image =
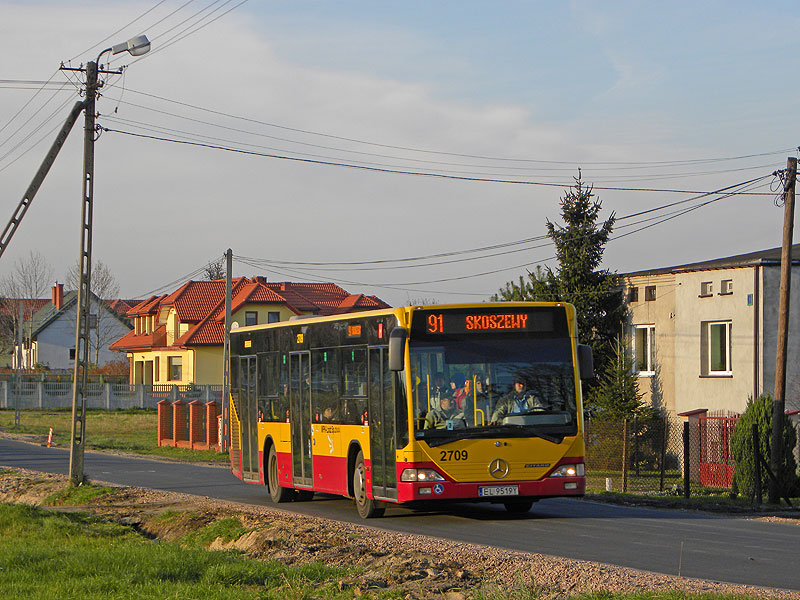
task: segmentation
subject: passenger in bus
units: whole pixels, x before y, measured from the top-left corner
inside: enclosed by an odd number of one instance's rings
[[[321,414],[321,418],[320,419],[322,423],[330,423],[334,422],[336,412],[332,406],[328,406],[324,408]]]
[[[499,400],[492,415],[490,424],[495,425],[500,423],[504,417],[513,414],[525,413],[534,410],[546,408],[539,398],[531,391],[526,389],[526,384],[524,380],[519,377],[515,379],[512,390]]]
[[[441,406],[433,409],[426,415],[425,422],[425,429],[445,429],[448,421],[459,419],[463,420],[464,416],[463,411],[458,410],[454,405],[452,398],[444,395],[441,399]]]

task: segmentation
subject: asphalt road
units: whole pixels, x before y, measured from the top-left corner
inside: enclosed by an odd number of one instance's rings
[[[370,521],[365,524],[388,530],[426,535],[510,549],[600,562],[668,574],[685,576],[718,581],[800,590],[800,526],[680,511],[622,507],[573,499],[553,499],[537,502],[529,514],[520,517],[508,515],[502,507],[481,504],[451,505],[437,512],[419,512],[401,508],[389,508],[384,518]],[[263,486],[242,483],[226,469],[86,452],[85,473],[91,480],[193,494],[256,505],[271,504]],[[64,474],[68,473],[68,451],[0,439],[0,466],[17,467]],[[280,507],[296,512],[363,524],[350,500],[322,495],[309,502],[284,504]]]

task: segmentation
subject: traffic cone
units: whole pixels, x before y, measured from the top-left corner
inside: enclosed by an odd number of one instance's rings
[[[48,448],[52,446],[53,430],[52,426],[49,430],[48,438],[47,442],[47,446]]]

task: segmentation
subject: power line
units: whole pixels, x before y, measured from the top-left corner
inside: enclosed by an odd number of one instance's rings
[[[287,131],[383,148],[430,154],[504,162],[518,162],[565,165],[639,165],[643,166],[666,165],[676,166],[681,165],[740,160],[761,157],[782,155],[795,150],[795,148],[782,149],[770,152],[723,157],[678,160],[668,161],[563,161],[504,157],[500,157],[425,149],[368,141],[292,127],[277,124],[236,115],[136,90],[129,90],[130,92],[204,112]],[[684,193],[699,193],[695,191],[684,191]]]
[[[569,184],[537,181],[513,180],[489,177],[473,177],[431,172],[414,171],[402,169],[395,169],[326,160],[322,160],[246,150],[199,142],[162,137],[103,127],[102,131],[115,133],[152,140],[219,150],[240,154],[312,164],[399,175],[405,175],[474,182],[511,184],[563,188]],[[683,190],[659,188],[633,188],[593,186],[594,190],[606,190],[671,193],[709,193],[693,190]]]

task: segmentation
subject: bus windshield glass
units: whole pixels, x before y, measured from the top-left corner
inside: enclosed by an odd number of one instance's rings
[[[566,436],[576,435],[578,410],[571,339],[568,334],[564,308],[507,310],[501,314],[496,310],[451,312],[419,311],[414,314],[410,339],[410,356],[415,437],[434,445],[471,437],[521,437],[536,436],[558,442]]]

